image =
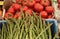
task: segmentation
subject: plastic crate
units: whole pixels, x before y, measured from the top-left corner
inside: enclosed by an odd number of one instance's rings
[[[4,20],[0,20],[0,30],[2,27],[2,23],[6,24],[6,21]]]
[[[53,37],[56,33],[57,31],[58,33],[58,25],[57,20],[53,19],[47,19],[44,21],[49,22],[54,24],[51,26],[52,35]],[[0,30],[2,27],[2,23],[5,23],[6,25],[6,21],[5,20],[1,20],[0,23]]]
[[[56,39],[60,39],[60,38],[56,38]]]
[[[47,22],[53,23],[51,27],[52,36],[54,37],[54,36],[58,31],[58,25],[57,20],[53,19],[46,19],[46,23]]]

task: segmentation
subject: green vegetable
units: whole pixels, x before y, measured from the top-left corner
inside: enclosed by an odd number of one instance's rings
[[[36,16],[36,15],[33,11],[33,15],[32,16],[26,13],[23,14],[21,11],[21,15],[18,20],[11,18],[13,19],[4,19],[8,22],[7,23],[5,26],[3,23],[2,30],[0,30],[1,31],[0,34],[0,39],[48,39],[52,39],[51,32],[50,28],[53,23],[52,23],[47,22],[46,24],[45,20],[43,20],[42,21],[41,16]],[[57,37],[55,35],[54,39]],[[25,14],[25,18],[24,16]],[[50,38],[48,38],[48,37],[49,37]]]

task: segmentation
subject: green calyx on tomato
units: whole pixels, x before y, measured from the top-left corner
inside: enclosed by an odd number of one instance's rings
[[[26,5],[27,7],[28,3],[28,0],[22,0],[22,5]]]
[[[22,9],[23,13],[24,12],[29,9],[28,8],[27,6],[23,6]]]
[[[50,1],[48,0],[41,0],[41,3],[44,7],[45,5],[45,7],[50,5]]]
[[[33,10],[29,9],[25,11],[27,12],[26,13],[30,15],[32,15],[32,11]]]
[[[5,14],[5,18],[13,18],[13,14],[8,12]]]
[[[29,7],[33,7],[35,3],[35,1],[33,0],[34,1],[29,1],[28,4]]]
[[[17,12],[14,16],[15,19],[18,19],[20,16],[20,12]]]

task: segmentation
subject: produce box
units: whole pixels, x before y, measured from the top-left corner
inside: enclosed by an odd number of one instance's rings
[[[6,21],[4,20],[0,20],[0,29],[2,29],[2,25],[3,23],[6,24]]]
[[[54,24],[51,26],[52,37],[53,35],[53,38],[58,31],[58,25],[57,20],[53,19],[47,19],[44,21],[49,22]],[[5,20],[1,20],[0,23],[0,30],[2,27],[2,23],[6,24],[6,21]]]
[[[51,27],[53,37],[58,31],[58,25],[57,20],[53,19],[46,19],[47,22],[53,23],[53,24]]]

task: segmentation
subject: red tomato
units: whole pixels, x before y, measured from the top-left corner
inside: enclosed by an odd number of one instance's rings
[[[13,17],[16,19],[18,19],[18,16],[16,15]]]
[[[3,17],[8,18],[13,18],[14,15],[12,13],[8,12],[4,14],[6,15]]]
[[[58,7],[60,10],[60,4],[58,2]]]
[[[48,0],[41,0],[41,4],[44,6],[49,6],[50,5],[50,1]]]
[[[30,15],[32,15],[32,11],[33,10],[30,9],[26,10],[26,14],[27,13]]]
[[[27,6],[23,6],[22,11],[24,12],[29,9],[28,8]]]
[[[35,3],[35,2],[36,1],[32,0],[28,2],[28,6],[31,7],[33,7]]]
[[[39,16],[39,13],[36,13],[37,16]]]
[[[45,9],[48,13],[52,13],[54,10],[55,9],[51,6],[47,6]]]
[[[20,12],[17,12],[14,17],[16,19],[18,19],[20,16]]]
[[[19,11],[21,7],[21,5],[16,3],[12,3],[14,4],[12,5],[14,9]]]
[[[46,18],[48,15],[46,11],[41,11],[40,14],[42,18]]]
[[[13,15],[15,11],[13,7],[11,6],[8,10],[7,12],[13,13]]]
[[[42,0],[34,0],[38,3]]]
[[[48,15],[48,18],[52,18],[52,15]]]
[[[16,4],[17,3],[21,0],[16,0]]]
[[[28,0],[22,0],[22,5],[28,5]]]
[[[35,10],[39,12],[42,11],[43,11],[44,8],[41,4],[37,3],[36,3],[34,7]]]
[[[58,0],[58,3],[60,3],[60,0]]]

